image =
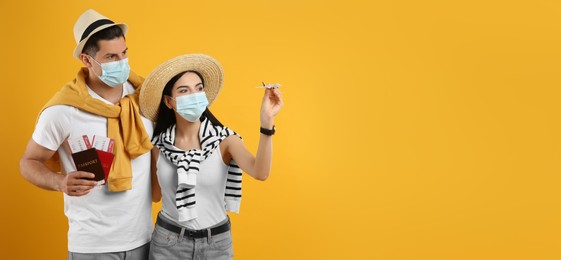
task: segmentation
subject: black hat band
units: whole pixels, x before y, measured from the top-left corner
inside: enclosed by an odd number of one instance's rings
[[[80,39],[80,41],[84,40],[87,36],[88,37],[91,32],[97,28],[103,25],[110,24],[115,24],[114,22],[108,19],[100,19],[89,25],[83,33]]]

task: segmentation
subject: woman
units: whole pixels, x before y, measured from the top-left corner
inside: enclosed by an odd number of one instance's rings
[[[178,56],[162,64],[151,73],[144,82],[140,94],[140,108],[144,116],[156,122],[153,139],[154,147],[152,153],[152,186],[153,202],[162,199],[162,208],[158,216],[150,247],[150,259],[232,259],[233,253],[230,223],[226,211],[238,212],[241,199],[241,180],[242,170],[257,180],[265,180],[269,175],[272,159],[272,136],[274,132],[274,118],[283,105],[281,93],[277,88],[265,89],[261,110],[261,132],[258,150],[255,158],[245,147],[240,136],[220,123],[207,108],[214,100],[220,91],[223,81],[223,71],[221,65],[210,56],[199,54]]]

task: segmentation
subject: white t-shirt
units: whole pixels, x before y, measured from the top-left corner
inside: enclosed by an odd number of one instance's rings
[[[204,229],[215,225],[226,219],[225,200],[225,193],[228,171],[228,165],[224,164],[221,154],[219,146],[211,155],[200,164],[195,189],[195,208],[197,217],[184,223],[178,222],[179,214],[176,205],[176,193],[178,185],[177,167],[166,158],[164,154],[160,152],[157,162],[157,175],[162,194],[162,214],[166,219],[171,221],[178,225],[194,230]]]
[[[122,192],[109,192],[106,185],[94,187],[89,194],[79,197],[64,195],[64,210],[69,222],[68,241],[68,250],[77,253],[96,253],[126,251],[136,248],[150,241],[152,228],[150,174],[150,151],[131,161],[133,175],[132,182],[132,189]],[[41,114],[32,137],[35,142],[44,147],[53,151],[57,150],[60,156],[63,171],[67,173],[76,170],[67,141],[68,137],[79,137],[86,134],[91,141],[94,135],[107,136],[107,118],[86,112],[71,106],[63,105],[55,105],[44,110]],[[142,116],[142,121],[149,136],[153,134],[153,123]],[[133,86],[128,81],[123,87],[123,97],[134,92]],[[112,104],[104,99],[88,88],[90,95],[109,104]]]

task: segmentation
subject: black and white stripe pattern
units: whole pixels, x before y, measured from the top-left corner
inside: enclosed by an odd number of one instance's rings
[[[193,209],[196,205],[195,196],[196,178],[199,171],[200,164],[214,152],[220,143],[227,137],[231,135],[238,135],[227,127],[215,126],[208,119],[204,119],[201,123],[199,134],[202,150],[192,149],[188,151],[184,151],[174,146],[175,140],[175,131],[176,125],[171,126],[152,140],[155,146],[159,148],[166,158],[175,165],[177,166],[178,181],[178,185],[176,193],[176,205],[179,212],[179,219],[180,223],[197,217]],[[228,211],[238,213],[241,200],[242,170],[232,159],[229,164],[225,195],[225,206]]]

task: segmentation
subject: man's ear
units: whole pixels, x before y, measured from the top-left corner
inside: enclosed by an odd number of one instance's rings
[[[81,53],[79,57],[82,62],[86,67],[91,68],[93,66],[90,60],[89,59],[89,55],[84,53]]]

